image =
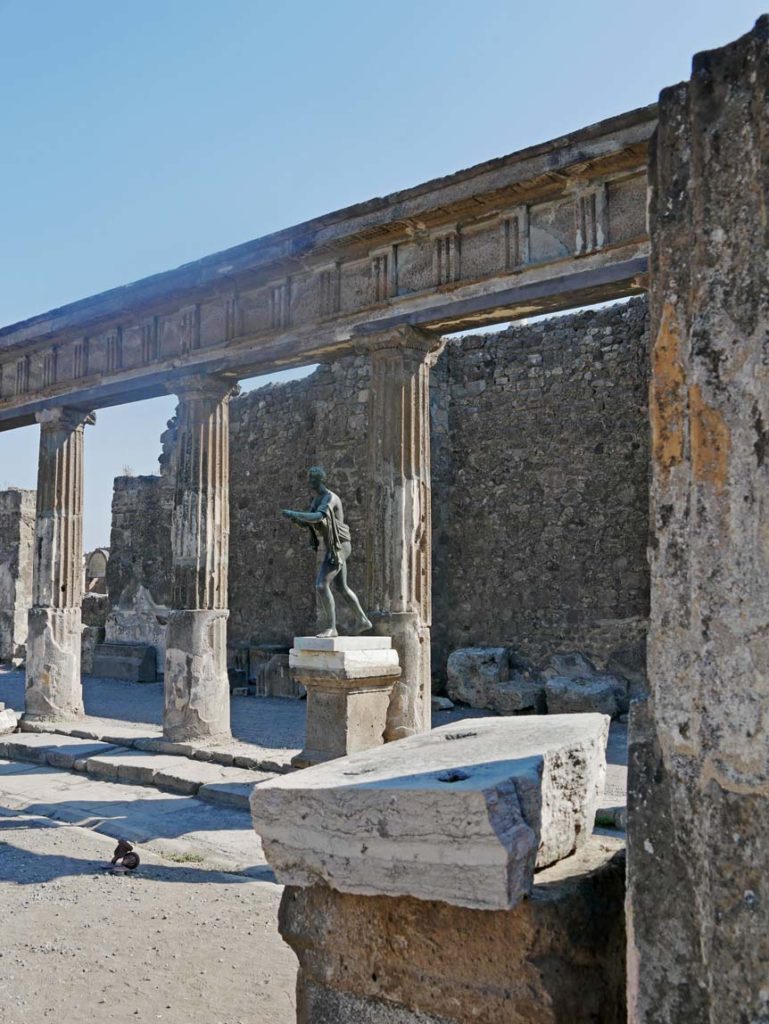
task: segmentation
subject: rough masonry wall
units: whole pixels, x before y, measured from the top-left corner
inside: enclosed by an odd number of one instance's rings
[[[27,615],[32,602],[32,569],[34,537],[36,491],[13,488],[0,492],[0,661],[5,662],[24,657],[27,634]]]
[[[476,644],[512,644],[536,660],[558,649],[578,648],[603,659],[614,649],[643,634],[648,610],[646,548],[648,529],[647,326],[645,299],[636,299],[624,304],[511,328],[503,333],[467,336],[451,343],[446,350],[448,424],[442,408],[435,430],[436,468],[433,496],[436,517],[434,603],[435,637],[444,650]]]
[[[172,574],[171,565],[171,515],[173,503],[173,484],[170,476],[140,476],[136,477],[117,477],[114,482],[110,552],[107,568],[107,588],[112,608],[130,605],[133,601],[139,584],[144,586],[157,604],[168,606],[171,601]]]
[[[340,494],[352,532],[353,554],[349,564],[349,582],[362,599],[364,583],[364,525],[366,490],[366,439],[369,369],[365,358],[352,357],[321,367],[308,378],[280,385],[271,385],[232,400],[230,407],[231,440],[230,509],[231,522],[229,588],[230,599],[229,646],[250,643],[290,642],[292,637],[314,630],[316,614],[313,580],[317,559],[309,544],[309,533],[280,516],[281,508],[307,509],[312,498],[307,485],[307,468],[321,463],[329,474],[329,485]]]

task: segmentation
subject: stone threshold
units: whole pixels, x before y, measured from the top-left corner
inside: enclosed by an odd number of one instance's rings
[[[202,741],[178,742],[167,740],[158,726],[144,723],[126,723],[120,720],[84,716],[72,721],[31,721],[21,718],[19,728],[22,733],[39,734],[53,734],[94,741],[161,755],[169,755],[229,767],[282,774],[295,770],[291,764],[291,759],[298,749],[273,749],[232,739],[218,744],[206,743]]]
[[[149,786],[181,795],[194,796],[209,803],[248,811],[250,794],[254,786],[275,777],[275,773],[253,770],[165,754],[149,753],[108,742],[50,732],[26,733],[18,732],[0,737],[0,758],[83,773],[98,780]]]

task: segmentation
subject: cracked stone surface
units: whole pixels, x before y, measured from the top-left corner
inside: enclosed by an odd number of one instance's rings
[[[588,840],[605,779],[605,751],[610,721],[604,715],[587,715],[482,719],[450,726],[270,781],[255,788],[250,799],[255,828],[262,838],[266,855],[281,882],[305,887],[321,881],[340,891],[368,895],[410,896],[480,909],[509,909],[530,891],[535,871],[573,853]]]

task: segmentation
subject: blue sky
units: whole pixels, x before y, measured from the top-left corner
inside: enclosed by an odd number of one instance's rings
[[[171,267],[321,213],[466,167],[656,100],[661,88],[687,77],[693,52],[722,45],[749,29],[763,8],[747,0],[647,0],[642,4],[553,0],[544,5],[508,0],[390,0],[385,4],[332,0],[312,3],[251,0],[0,0],[0,326],[70,301]],[[169,398],[100,412],[86,439],[86,547],[108,542],[112,477],[128,464],[138,473],[155,473],[159,435],[175,403]],[[37,427],[0,434],[0,485],[35,486]]]

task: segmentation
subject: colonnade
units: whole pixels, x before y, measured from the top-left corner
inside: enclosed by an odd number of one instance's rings
[[[371,360],[369,423],[369,511],[367,523],[367,601],[377,633],[391,635],[404,672],[391,702],[386,737],[393,740],[430,728],[430,600],[431,576],[429,368],[441,341],[411,327],[402,327],[367,338],[361,345]],[[170,740],[220,740],[231,735],[226,641],[229,528],[229,402],[235,388],[233,378],[200,375],[175,382],[173,390],[179,398],[178,463],[172,520],[173,596],[167,631],[165,673],[164,733]],[[85,427],[96,422],[93,414],[70,406],[38,413],[40,430],[32,607],[30,611],[25,716],[37,720],[70,720],[84,714],[80,666],[82,571],[83,448]]]

